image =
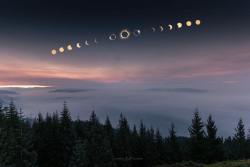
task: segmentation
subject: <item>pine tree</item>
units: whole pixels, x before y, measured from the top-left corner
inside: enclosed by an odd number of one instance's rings
[[[89,121],[92,127],[93,126],[99,126],[100,124],[99,120],[96,115],[95,112],[96,111],[92,111]]]
[[[171,126],[169,130],[168,146],[169,152],[169,162],[172,163],[180,162],[182,158],[182,156],[179,144],[177,138],[174,124],[172,123],[171,122]]]
[[[36,156],[31,147],[29,144],[30,143],[30,139],[28,136],[29,127],[25,123],[18,115],[14,102],[13,103],[12,99],[9,105],[8,111],[6,111],[6,121],[1,131],[0,140],[0,166],[7,166],[30,167],[35,166],[36,162]]]
[[[131,151],[132,157],[139,157],[139,150],[138,146],[139,142],[139,135],[135,124],[133,127],[133,130],[131,136]]]
[[[234,136],[234,140],[236,140],[238,142],[245,142],[246,138],[244,124],[242,119],[240,118],[238,122],[238,124],[235,130],[235,132],[236,132]]]
[[[212,115],[209,115],[208,119],[207,120],[206,128],[207,132],[207,139],[210,140],[216,140],[217,138],[217,128],[213,119],[212,120]]]
[[[14,103],[12,99],[11,102],[10,102],[8,110],[6,112],[6,122],[7,128],[17,129],[19,125],[20,121],[18,116],[18,112],[17,111]]]
[[[100,124],[96,115],[94,111],[93,111],[90,117],[88,129],[87,139],[86,143],[86,147],[87,161],[89,162],[89,166],[99,166],[108,167],[112,166],[113,161],[112,150],[110,143],[106,134],[104,130],[104,127]]]
[[[34,151],[36,151],[37,155],[37,163],[39,167],[43,167],[42,162],[44,160],[43,156],[44,152],[44,150],[46,147],[45,139],[44,138],[48,135],[44,133],[45,131],[45,121],[41,113],[39,113],[38,116],[38,118],[34,120],[34,121],[32,129],[32,143],[34,146]]]
[[[147,143],[145,147],[145,152],[147,159],[147,163],[151,165],[152,167],[152,165],[156,165],[158,160],[157,159],[157,152],[156,145],[155,136],[155,132],[152,126],[148,129],[147,128],[146,135],[146,143]]]
[[[58,153],[62,155],[61,159],[63,166],[61,167],[68,167],[70,155],[72,154],[72,150],[74,143],[75,137],[72,124],[71,116],[67,106],[67,104],[65,101],[64,104],[63,109],[60,115],[60,137],[61,149],[62,149],[60,153]]]
[[[245,129],[244,124],[242,119],[240,118],[238,122],[238,124],[235,130],[235,134],[233,139],[234,143],[236,146],[234,151],[235,153],[235,158],[239,159],[246,158],[246,151],[247,153],[246,147],[247,149],[246,144],[247,144],[246,141]]]
[[[213,120],[211,115],[210,114],[207,120],[206,129],[207,133],[206,140],[207,141],[206,144],[207,149],[206,150],[206,161],[209,163],[216,162],[214,161],[222,160],[223,156],[222,144],[222,140],[221,139],[217,137],[217,128],[215,124],[215,121]]]
[[[67,167],[88,167],[89,165],[88,158],[87,160],[86,146],[86,142],[84,142],[80,140],[78,140],[75,145],[73,151],[70,161],[69,166]]]
[[[234,150],[234,145],[233,141],[231,137],[227,137],[229,138],[226,138],[223,144],[224,154],[224,159],[227,160],[231,160],[235,159]]]
[[[57,112],[51,115],[47,114],[45,119],[43,119],[41,115],[39,117],[33,128],[34,130],[33,134],[34,142],[33,140],[35,151],[37,152],[38,156],[38,166],[41,167],[48,167],[52,166],[55,167],[59,167],[63,166],[62,162],[62,155],[61,153],[62,151],[60,127],[60,121]]]
[[[1,129],[4,123],[5,117],[5,115],[2,103],[0,103],[0,127]]]
[[[116,156],[119,157],[130,157],[131,155],[130,136],[130,130],[127,119],[121,114],[120,117],[119,123],[116,136]]]
[[[200,161],[204,161],[205,157],[204,158],[205,150],[205,133],[203,129],[204,125],[203,125],[201,117],[200,117],[198,109],[196,109],[196,110],[194,113],[194,117],[192,120],[192,124],[189,128],[190,138],[191,144],[190,142],[191,151],[190,149],[191,154],[191,158],[192,160],[200,162]]]
[[[140,158],[143,158],[146,164],[150,164],[151,157],[148,157],[148,152],[149,152],[147,136],[147,130],[143,122],[142,121],[140,122],[139,137],[138,150],[138,154]]]
[[[166,154],[164,146],[164,141],[162,136],[158,128],[156,131],[155,139],[156,141],[155,140],[156,144],[156,154],[157,164],[164,164],[162,163],[166,160],[165,159]]]
[[[104,127],[107,135],[107,138],[110,142],[112,150],[114,146],[114,144],[113,146],[114,142],[114,130],[110,121],[109,117],[107,116],[106,120],[105,121]]]

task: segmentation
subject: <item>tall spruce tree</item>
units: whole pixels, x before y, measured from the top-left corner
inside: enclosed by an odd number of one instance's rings
[[[242,119],[240,118],[238,122],[237,127],[235,129],[235,134],[233,140],[233,141],[235,145],[235,151],[234,149],[235,154],[235,158],[237,159],[241,159],[246,158],[246,154],[247,150],[246,149],[247,147],[245,131],[245,127]]]
[[[116,157],[130,157],[131,155],[130,136],[131,138],[130,131],[130,130],[127,119],[124,117],[122,113],[121,113],[118,127],[116,135],[116,150],[115,148]]]
[[[58,153],[62,155],[61,159],[63,166],[61,167],[68,167],[70,158],[71,153],[72,155],[72,151],[74,144],[75,137],[74,133],[73,126],[70,113],[66,102],[64,102],[63,109],[60,115],[60,139],[61,149],[62,149],[60,153]]]
[[[110,143],[106,134],[104,128],[100,123],[94,111],[91,114],[89,122],[88,131],[86,142],[86,151],[87,157],[86,161],[90,162],[89,163],[89,166],[99,166],[108,167],[112,166],[113,161],[112,150]]]
[[[139,152],[138,154],[139,148],[138,149],[139,139],[139,135],[135,124],[133,127],[133,130],[131,136],[131,151],[132,157],[136,157],[137,159],[139,156]]]
[[[146,142],[145,151],[144,149],[147,159],[147,163],[152,166],[157,164],[157,150],[155,144],[155,132],[152,126],[148,129],[147,128],[146,135]]]
[[[169,144],[169,156],[170,160],[169,158],[170,163],[174,163],[179,162],[182,160],[182,156],[179,144],[177,139],[175,127],[173,123],[172,123],[170,128],[169,131],[168,146]]]
[[[212,118],[212,114],[211,116],[210,114],[207,120],[206,129],[207,133],[206,140],[206,160],[209,164],[210,163],[217,161],[222,160],[223,156],[222,140],[221,139],[217,137],[217,128],[215,124],[215,122]]]
[[[157,164],[162,164],[164,163],[166,154],[164,145],[164,141],[159,129],[156,130],[155,140],[156,144],[155,142],[156,146],[156,154]]]
[[[205,160],[205,133],[203,128],[204,126],[201,117],[200,117],[198,109],[196,109],[194,113],[194,116],[192,120],[192,124],[189,128],[190,140],[190,147],[191,158],[193,161],[197,161],[200,162]]]
[[[240,118],[239,120],[236,128],[235,131],[236,132],[234,136],[234,140],[238,141],[239,142],[244,142],[246,139],[245,131],[245,127],[242,119]]]
[[[150,134],[147,129],[143,122],[141,121],[140,125],[139,134],[139,138],[138,142],[139,140],[138,147],[138,153],[139,157],[144,159],[145,163],[149,165],[150,166],[152,162],[152,157],[150,157],[150,151],[152,151],[150,146],[149,145],[150,142],[149,137],[151,135],[147,135]]]
[[[25,123],[19,116],[14,103],[12,99],[9,105],[8,111],[6,111],[6,119],[5,124],[1,130],[0,139],[0,166],[7,167],[30,167],[35,166],[36,162],[36,156],[33,152],[28,149],[27,143],[29,143],[30,139],[31,138],[28,138],[26,134]]]
[[[5,116],[5,115],[2,103],[0,101],[0,129],[1,129],[4,124]],[[1,131],[2,130],[0,130],[0,131]]]
[[[110,142],[111,148],[114,149],[113,147],[114,147],[113,143],[114,145],[114,130],[110,121],[109,117],[107,116],[106,120],[105,121],[104,127],[106,132],[107,138]]]
[[[88,167],[90,165],[87,158],[86,147],[86,142],[84,142],[80,140],[77,140],[73,150],[69,165],[68,167]]]

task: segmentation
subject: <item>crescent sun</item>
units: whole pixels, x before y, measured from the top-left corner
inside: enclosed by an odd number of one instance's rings
[[[170,23],[168,26],[170,31],[171,29],[172,31],[173,27]]]
[[[81,46],[82,48],[81,43],[78,43],[76,44],[77,48],[81,48]]]
[[[96,44],[98,44],[99,43],[95,37],[94,42]]]
[[[89,46],[90,45],[86,39],[85,44],[87,46]]]
[[[165,30],[164,29],[163,26],[160,26],[160,30],[161,32]]]
[[[141,35],[141,30],[140,29],[135,29],[133,32],[133,34],[135,37],[139,37],[137,36]]]
[[[109,40],[114,41],[112,40],[116,40],[116,35],[115,34],[111,34],[109,37]]]
[[[152,26],[152,31],[155,32],[157,30],[153,27]]]

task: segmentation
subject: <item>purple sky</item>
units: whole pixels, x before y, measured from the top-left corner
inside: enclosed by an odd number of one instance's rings
[[[7,103],[13,96],[18,106],[22,107],[25,115],[35,117],[38,112],[44,113],[60,111],[65,100],[69,103],[73,118],[79,116],[83,119],[88,119],[90,112],[95,109],[102,121],[109,114],[115,126],[121,112],[125,114],[131,122],[137,124],[142,120],[149,126],[159,127],[165,135],[171,122],[176,123],[178,135],[188,135],[187,129],[191,122],[192,114],[195,108],[199,108],[204,119],[210,114],[214,116],[219,128],[219,134],[224,136],[231,135],[238,119],[242,117],[246,124],[247,128],[250,128],[250,47],[250,39],[248,15],[242,6],[234,10],[234,3],[226,6],[217,2],[215,7],[209,3],[205,7],[201,5],[197,13],[191,11],[199,6],[194,4],[187,8],[181,7],[182,13],[175,12],[175,7],[165,11],[160,11],[157,7],[150,9],[155,12],[153,16],[148,17],[148,11],[131,8],[131,14],[125,15],[115,10],[98,19],[100,13],[107,12],[105,8],[99,10],[96,15],[87,17],[86,13],[79,13],[72,11],[67,11],[74,14],[64,18],[67,23],[63,23],[59,16],[67,16],[67,12],[50,15],[54,19],[49,18],[43,13],[34,13],[35,17],[26,13],[16,18],[7,12],[0,19],[0,101]],[[166,27],[170,23],[174,25],[179,21],[183,23],[188,19],[195,20],[198,16],[202,21],[202,25],[179,29],[175,26],[172,32],[167,31],[154,33],[150,32],[151,26],[162,25]],[[139,27],[142,31],[141,37],[126,40],[109,41],[108,36],[127,27]],[[51,49],[86,40],[93,41],[94,37],[99,39],[99,44],[80,48],[73,47],[73,51],[50,56]],[[85,17],[72,19],[76,15]],[[38,86],[41,88],[23,88]],[[221,6],[225,7],[222,11]],[[114,16],[113,12],[118,14]],[[228,11],[232,11],[231,15]]]

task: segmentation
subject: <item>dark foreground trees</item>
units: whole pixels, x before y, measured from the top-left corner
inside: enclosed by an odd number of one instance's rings
[[[65,102],[61,113],[48,114],[44,117],[41,113],[35,120],[22,117],[22,112],[18,112],[13,102],[7,107],[0,106],[0,166],[3,167],[96,167],[111,167],[115,166],[117,161],[126,163],[135,160],[142,163],[144,167],[167,163],[173,163],[190,160],[206,163],[210,163],[227,159],[241,159],[250,157],[250,137],[246,137],[244,124],[241,118],[236,128],[234,137],[225,139],[218,136],[216,124],[211,115],[204,124],[198,110],[195,111],[193,117],[191,125],[188,129],[191,137],[177,137],[174,124],[170,124],[169,133],[167,137],[162,136],[159,129],[147,128],[141,120],[140,126],[135,125],[131,126],[125,116],[121,114],[117,128],[113,128],[108,116],[104,124],[100,122],[94,111],[92,112],[89,120],[85,121],[78,119],[73,121],[66,103]]]
[[[32,146],[32,143],[30,139],[32,137],[30,133],[31,133],[31,127],[29,123],[23,121],[22,116],[18,112],[14,105],[13,101],[11,101],[7,111],[3,113],[3,109],[1,105],[0,106],[1,119],[0,128],[0,166],[3,167],[31,167],[36,166],[37,156],[36,152],[35,151]]]

